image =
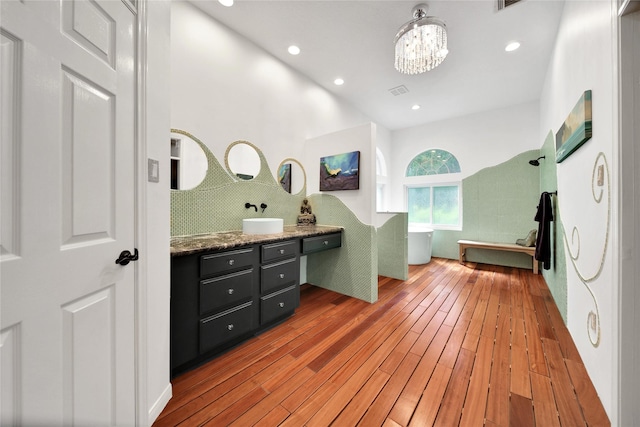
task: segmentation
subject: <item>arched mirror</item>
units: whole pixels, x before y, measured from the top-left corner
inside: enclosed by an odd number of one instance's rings
[[[236,141],[229,146],[225,155],[225,164],[228,171],[234,176],[240,179],[246,180],[250,180],[254,178],[260,173],[261,167],[261,162],[259,154],[253,145],[245,141]]]
[[[283,189],[291,194],[297,194],[306,189],[306,174],[302,164],[297,160],[292,158],[288,158],[283,160],[278,167],[276,174],[276,178],[278,182]]]
[[[207,174],[208,168],[208,161],[199,141],[192,135],[187,132],[176,129],[171,129],[171,189],[180,190],[188,190],[196,187],[203,181]]]

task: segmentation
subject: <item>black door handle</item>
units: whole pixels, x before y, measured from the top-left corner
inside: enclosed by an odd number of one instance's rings
[[[131,254],[131,252],[127,250],[122,251],[119,256],[118,259],[116,259],[115,263],[124,266],[128,264],[129,262],[138,260],[139,256],[139,254],[137,248],[134,248],[134,254]]]

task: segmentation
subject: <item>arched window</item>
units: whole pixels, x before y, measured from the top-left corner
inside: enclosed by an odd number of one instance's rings
[[[435,175],[453,173],[457,173],[461,172],[458,160],[454,155],[447,151],[437,149],[433,149],[424,152],[414,157],[407,167],[406,174],[407,177],[412,176]]]
[[[438,149],[430,149],[419,154],[410,161],[407,167],[405,176],[406,206],[409,218],[409,223],[443,229],[460,229],[462,224],[462,200],[460,174],[461,170],[458,160],[453,154],[447,151]]]

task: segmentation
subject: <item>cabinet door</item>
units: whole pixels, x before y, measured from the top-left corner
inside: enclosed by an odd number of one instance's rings
[[[200,352],[204,353],[215,348],[220,345],[233,339],[238,338],[251,332],[256,326],[253,322],[253,302],[246,303],[200,321]]]
[[[254,287],[253,285],[254,269],[250,269],[210,279],[200,281],[200,314],[205,314],[211,311],[220,309],[227,307],[251,298]]]
[[[251,247],[241,249],[203,255],[200,262],[200,276],[205,277],[251,268],[256,261],[254,249],[255,248]]]
[[[262,245],[262,263],[264,263],[278,260],[293,257],[298,254],[297,247],[298,249],[298,239],[292,240],[270,244]]]
[[[198,323],[200,319],[198,301],[198,290],[199,274],[198,270],[199,256],[198,254],[183,256],[171,257],[171,290],[170,313],[171,345],[171,369],[173,370],[197,357],[199,353],[198,342],[199,338]]]
[[[265,324],[292,313],[299,304],[299,286],[292,286],[262,297],[261,300],[261,314],[260,316],[261,324]]]
[[[273,290],[297,284],[299,279],[299,261],[297,257],[291,259],[267,265],[261,267],[261,295],[267,293]]]
[[[334,233],[332,234],[324,235],[302,239],[302,255],[326,250],[341,247],[341,233]]]

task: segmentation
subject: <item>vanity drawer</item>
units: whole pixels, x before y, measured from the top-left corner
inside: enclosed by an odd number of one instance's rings
[[[290,241],[279,242],[271,244],[267,244],[262,246],[262,263],[285,258],[297,256],[297,244],[298,240],[288,240]]]
[[[261,267],[261,293],[263,294],[271,290],[283,287],[289,284],[296,283],[299,278],[299,273],[298,268],[299,262],[298,257]]]
[[[273,293],[261,298],[260,302],[261,306],[261,315],[260,313],[261,324],[264,324],[290,313],[294,311],[299,304],[299,288],[295,285]]]
[[[253,315],[252,311],[254,308],[251,301],[200,321],[200,353],[203,353],[215,348],[215,347],[234,338],[239,337],[253,330],[255,326],[253,324]]]
[[[252,267],[254,260],[254,248],[252,247],[205,255],[201,256],[200,263],[200,276],[203,277],[210,276],[216,274],[221,274],[226,272],[235,271],[245,268]]]
[[[237,302],[251,298],[253,289],[253,269],[246,270],[210,279],[200,281],[200,313],[201,315],[213,310],[230,305]]]
[[[335,233],[302,239],[302,255],[307,254],[325,250],[330,249],[341,247],[341,240],[342,234],[341,232]]]

